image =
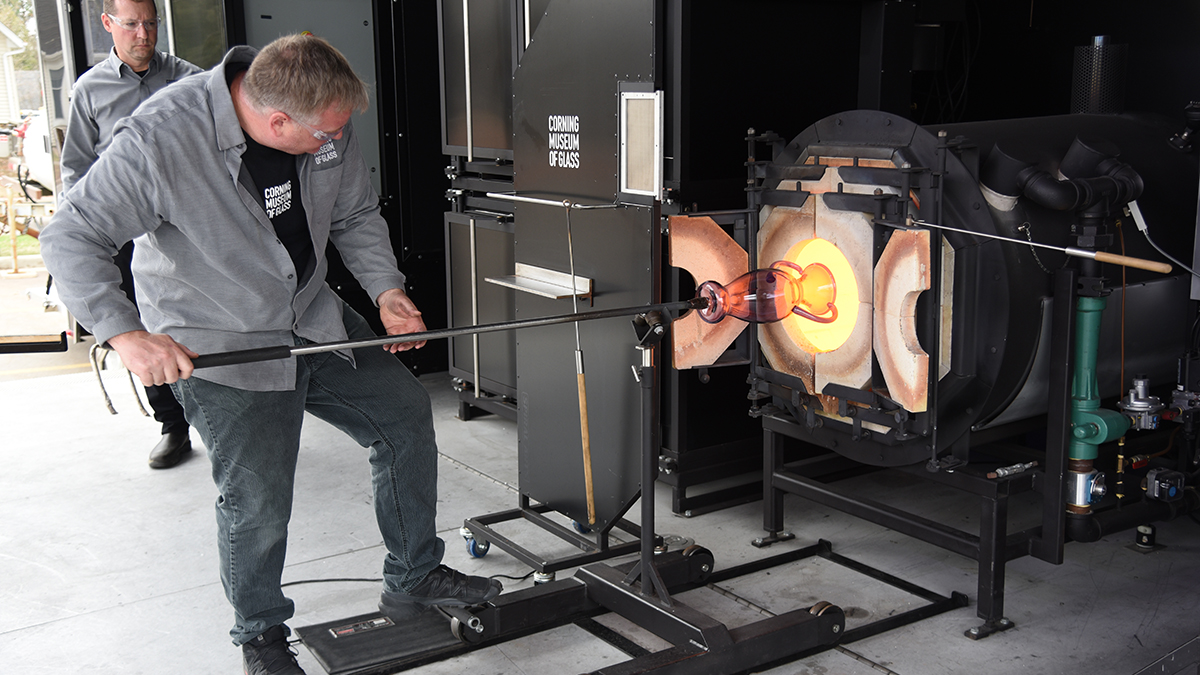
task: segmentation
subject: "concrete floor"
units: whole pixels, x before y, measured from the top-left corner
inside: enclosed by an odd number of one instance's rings
[[[200,451],[172,470],[151,471],[145,457],[158,436],[157,425],[139,414],[125,373],[115,364],[103,374],[118,415],[106,411],[94,376],[80,366],[87,343],[67,354],[0,358],[0,580],[0,672],[27,675],[46,673],[240,673],[240,653],[227,639],[231,616],[217,576],[212,505],[216,495],[205,456]],[[1167,547],[1148,555],[1129,550],[1132,533],[1115,535],[1093,544],[1069,544],[1061,567],[1025,557],[1008,564],[1006,609],[1017,628],[976,643],[962,636],[977,620],[975,562],[801,499],[788,497],[788,524],[798,539],[761,551],[748,543],[762,533],[759,502],[686,519],[671,515],[669,489],[656,487],[657,531],[693,539],[713,552],[719,569],[827,539],[842,554],[946,596],[956,590],[971,597],[970,606],[766,671],[775,675],[822,674],[1082,673],[1131,674],[1200,634],[1200,525],[1187,518],[1158,525],[1158,541]],[[309,418],[304,429],[285,581],[378,577],[383,553],[371,510],[366,451],[321,421]],[[464,518],[512,508],[517,504],[516,427],[506,420],[488,417],[466,422],[455,419],[456,399],[445,374],[422,378],[433,396],[440,453],[438,528],[447,543],[446,564],[475,574],[523,576],[530,570],[496,547],[483,559],[470,558],[457,531]],[[682,599],[733,627],[826,599],[848,610],[850,628],[924,603],[920,599],[819,559],[809,559],[685,594]],[[626,659],[616,648],[571,625],[411,670],[419,675],[472,672],[511,675],[555,675],[591,671]],[[973,500],[884,472],[850,479],[875,497],[969,529],[977,510]],[[294,628],[372,612],[379,592],[373,581],[298,584],[287,589],[297,606]],[[574,549],[535,529],[516,522],[505,533],[552,557]],[[665,644],[615,616],[597,618],[651,650]],[[325,671],[301,645],[298,659],[310,675]],[[509,591],[532,583],[505,581]]]

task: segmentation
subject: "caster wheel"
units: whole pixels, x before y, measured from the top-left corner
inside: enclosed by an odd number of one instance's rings
[[[591,533],[592,531],[590,527],[578,521],[572,521],[572,526],[578,533],[586,535]]]
[[[692,581],[698,583],[705,583],[712,574],[715,567],[714,555],[704,547],[694,544],[687,547],[683,550],[683,554],[689,561],[689,567],[690,573],[693,577]]]
[[[459,528],[459,532],[460,536],[462,536],[464,540],[470,540],[474,538],[474,536],[471,530],[464,526]]]
[[[533,581],[535,585],[540,585],[549,583],[555,580],[555,572],[547,573],[535,572],[533,576]]]
[[[481,558],[486,555],[490,548],[490,542],[483,541],[483,542],[471,538],[466,540],[467,553],[474,558]]]
[[[809,608],[810,614],[820,616],[832,608],[836,609],[836,606],[826,601],[821,601]]]
[[[450,628],[453,636],[461,642],[467,644],[476,644],[482,641],[482,636],[480,632],[472,628],[460,619],[455,617],[450,619]]]

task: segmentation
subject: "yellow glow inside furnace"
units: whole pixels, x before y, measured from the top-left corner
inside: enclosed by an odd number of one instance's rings
[[[827,268],[836,282],[836,299],[837,319],[830,323],[819,323],[794,315],[785,318],[782,323],[789,337],[808,353],[819,353],[832,351],[843,345],[849,337],[856,323],[859,309],[859,292],[854,272],[845,255],[830,241],[818,238],[802,240],[789,249],[785,259],[803,268],[814,263],[819,263]]]

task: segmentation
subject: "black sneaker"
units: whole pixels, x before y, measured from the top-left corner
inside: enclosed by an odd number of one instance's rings
[[[244,669],[245,675],[306,675],[295,659],[296,652],[290,648],[284,626],[276,625],[242,645]]]
[[[411,593],[384,590],[378,607],[384,615],[394,620],[405,620],[416,616],[432,606],[468,606],[484,603],[496,597],[503,589],[499,581],[477,576],[469,576],[441,564],[428,574]]]

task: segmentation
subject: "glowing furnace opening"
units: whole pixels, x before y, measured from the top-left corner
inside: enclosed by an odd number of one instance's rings
[[[786,318],[781,322],[789,337],[806,352],[813,354],[833,351],[843,345],[851,335],[857,321],[860,301],[859,291],[853,271],[847,258],[837,246],[825,239],[815,238],[798,242],[788,250],[785,260],[803,268],[816,264],[824,266],[836,281],[836,319],[827,323],[814,322],[795,315]]]

